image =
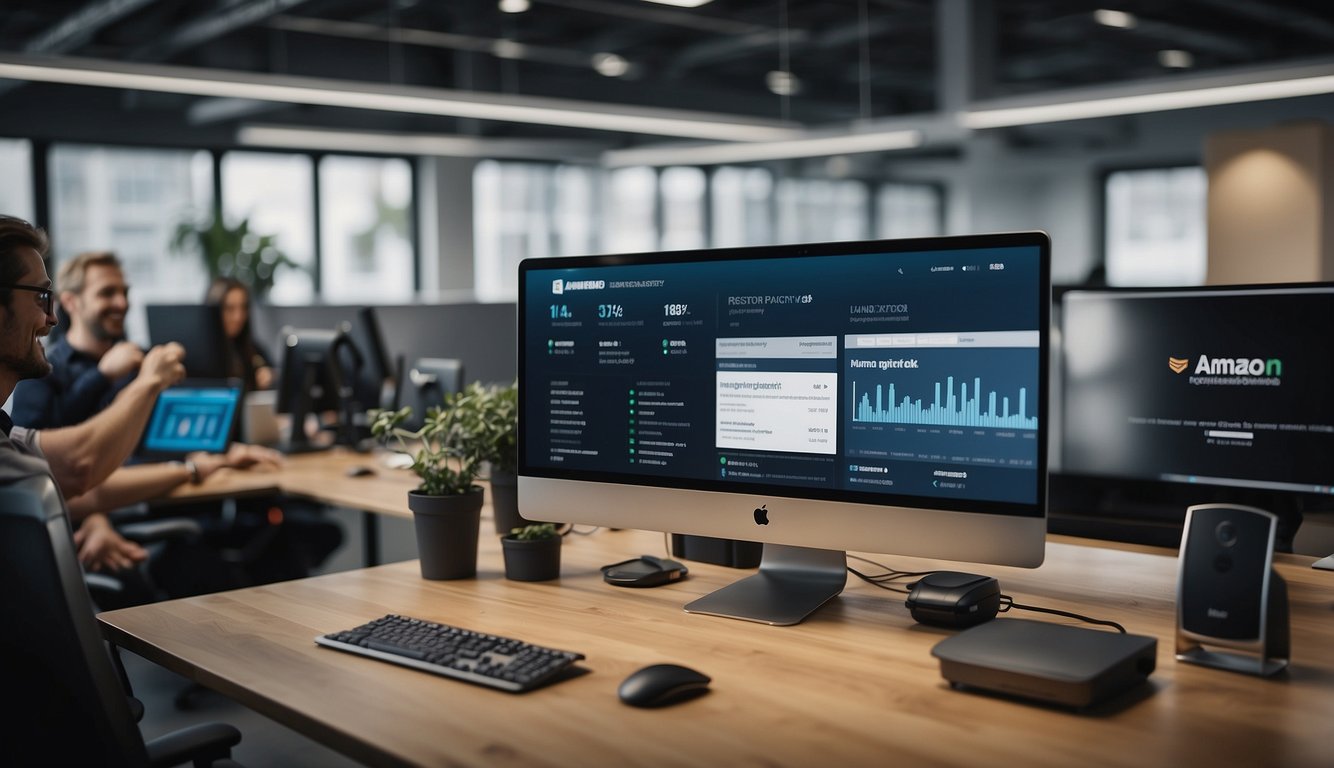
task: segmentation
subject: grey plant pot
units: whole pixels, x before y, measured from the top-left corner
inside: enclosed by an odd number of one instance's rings
[[[463,579],[475,577],[476,571],[481,510],[483,505],[483,488],[475,485],[470,493],[459,495],[435,496],[409,492],[408,507],[412,510],[422,578],[434,580]]]
[[[506,578],[518,581],[544,581],[559,578],[561,553],[563,538],[558,535],[548,539],[521,540],[506,536],[501,539]]]

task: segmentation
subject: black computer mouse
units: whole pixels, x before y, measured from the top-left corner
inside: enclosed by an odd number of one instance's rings
[[[996,578],[974,574],[946,571],[927,574],[912,587],[906,603],[913,618],[920,623],[949,627],[967,627],[987,621],[996,616],[1000,605],[1000,590]]]
[[[377,474],[373,468],[362,465],[349,466],[345,471],[345,475],[352,478],[361,477],[369,477]]]
[[[660,707],[688,700],[706,692],[711,678],[690,668],[674,664],[657,664],[642,668],[631,674],[622,682],[617,693],[624,703],[639,707]]]

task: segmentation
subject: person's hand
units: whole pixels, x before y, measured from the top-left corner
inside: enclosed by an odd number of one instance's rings
[[[100,373],[108,379],[114,381],[137,370],[143,361],[145,356],[144,352],[134,343],[127,341],[120,341],[113,345],[102,357],[99,361],[97,367]]]
[[[138,378],[154,386],[160,391],[180,381],[186,375],[183,360],[185,356],[185,350],[179,343],[170,342],[152,348],[143,357]]]
[[[73,536],[79,560],[86,569],[93,571],[116,571],[128,569],[145,560],[148,556],[147,551],[141,546],[122,537],[114,528],[104,514],[92,514],[85,519]]]
[[[195,466],[201,482],[220,469],[226,468],[241,469],[275,469],[281,466],[285,460],[283,454],[270,448],[234,442],[225,454],[198,452],[189,454],[188,458]]]
[[[274,376],[273,369],[268,366],[263,366],[255,369],[255,382],[258,389],[265,390],[272,389],[274,382]]]

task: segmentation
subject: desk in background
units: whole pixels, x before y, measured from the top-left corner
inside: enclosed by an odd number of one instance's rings
[[[341,752],[371,765],[791,765],[1109,765],[1133,767],[1192,765],[1330,766],[1334,754],[1334,573],[1309,569],[1310,558],[1282,556],[1279,568],[1288,583],[1292,608],[1292,667],[1272,680],[1177,663],[1173,657],[1176,558],[1169,552],[1056,537],[1049,542],[1047,563],[1035,570],[977,565],[1019,601],[1120,621],[1130,632],[1158,637],[1158,669],[1140,692],[1084,715],[948,688],[929,649],[949,632],[913,624],[900,596],[851,579],[844,593],[799,626],[777,627],[682,612],[682,605],[743,575],[740,571],[692,562],[688,580],[659,589],[622,589],[602,583],[599,566],[636,555],[663,553],[662,534],[606,530],[566,539],[561,580],[542,584],[505,581],[497,540],[484,535],[477,580],[425,582],[413,561],[102,613],[103,631],[116,644],[214,689]],[[392,611],[585,653],[589,674],[519,696],[317,647],[314,635],[351,627]],[[636,710],[618,702],[616,687],[631,671],[658,661],[686,664],[714,677],[711,694],[664,710]],[[958,564],[877,556],[899,569],[958,568]]]

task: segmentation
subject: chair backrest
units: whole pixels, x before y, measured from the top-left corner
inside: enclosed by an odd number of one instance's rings
[[[71,538],[70,526],[52,481],[42,476],[0,487],[0,612],[8,628],[0,634],[0,671],[9,699],[8,714],[0,716],[0,738],[7,761],[20,765],[89,765],[144,766],[149,762],[144,740],[132,715],[126,693],[101,634]]]

